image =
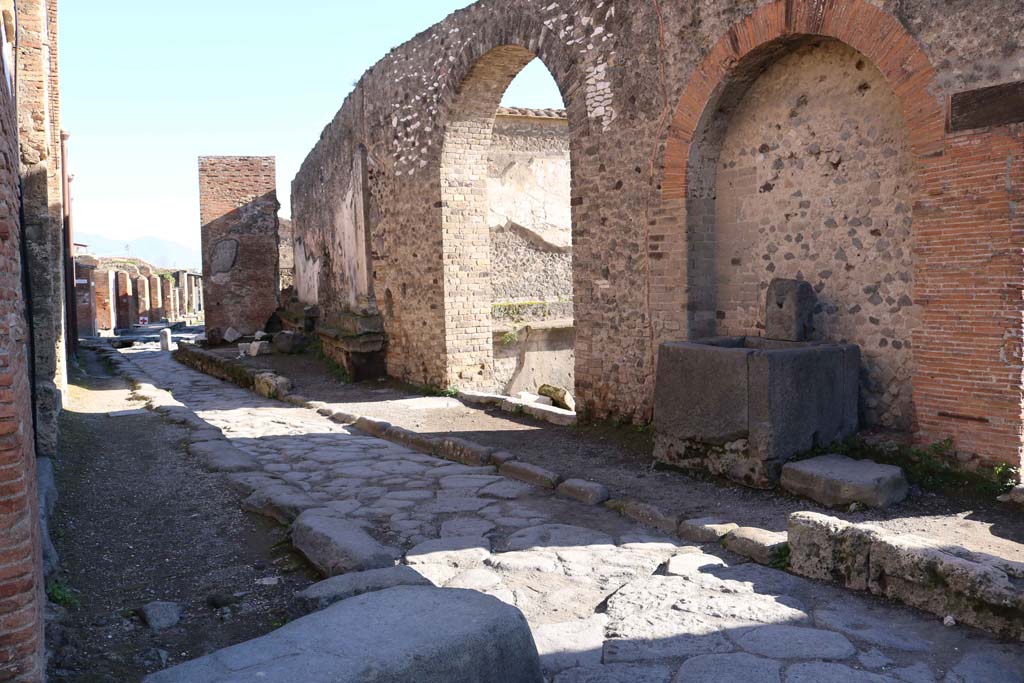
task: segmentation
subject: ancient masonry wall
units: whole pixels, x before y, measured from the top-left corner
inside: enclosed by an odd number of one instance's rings
[[[57,65],[56,0],[27,0],[17,3],[18,45],[16,50],[18,123],[20,147],[20,167],[23,180],[23,207],[28,257],[27,267],[31,282],[36,400],[37,446],[41,456],[54,456],[57,452],[57,421],[63,401],[62,393],[66,387],[63,215],[60,152],[59,92],[57,86]]]
[[[295,266],[293,232],[293,225],[290,219],[279,218],[279,267],[280,289],[284,290],[294,285],[295,273]]]
[[[3,503],[0,507],[0,680],[33,683],[43,679],[43,589],[33,423],[29,349],[30,335],[24,291],[26,265],[22,260],[22,229],[19,223],[19,158],[23,158],[18,143],[15,106],[8,80],[13,74],[3,73],[0,77],[0,167],[0,487],[3,491]]]
[[[1024,80],[1024,16],[1015,2],[936,3],[929,0],[782,0],[753,3],[737,0],[631,4],[628,11],[602,0],[480,0],[399,46],[363,76],[302,166],[292,186],[298,280],[303,280],[299,250],[316,257],[304,296],[329,307],[348,298],[336,289],[353,272],[366,273],[365,289],[379,300],[387,331],[389,373],[422,384],[470,386],[489,383],[494,356],[489,337],[492,290],[485,179],[495,114],[506,85],[534,55],[545,63],[562,92],[569,126],[577,401],[594,417],[650,419],[658,344],[702,335],[722,329],[759,329],[750,311],[750,292],[763,281],[767,254],[778,270],[798,265],[806,278],[823,287],[822,333],[849,335],[869,351],[866,416],[883,424],[910,426],[922,443],[952,437],[961,453],[987,463],[1019,463],[1022,445],[1021,274],[1024,269],[1024,125],[1009,116],[971,128],[946,123],[952,97],[980,88]],[[769,239],[745,221],[717,220],[717,173],[734,114],[741,108],[729,153],[759,150],[746,170],[794,187],[757,193],[779,238],[768,255]],[[789,79],[800,60],[811,60],[834,92],[850,99],[850,117],[831,119],[809,93],[806,107],[793,98],[778,125],[795,135],[763,141],[763,119],[772,109],[756,95]],[[340,260],[335,220],[359,202],[365,247]],[[846,149],[825,194],[808,198],[796,184],[823,188],[829,155],[794,142],[812,131],[829,145]],[[800,55],[816,39],[832,39],[859,53],[865,68],[848,74],[849,58]],[[750,249],[733,265],[731,229],[751,239]],[[876,180],[881,185],[870,217],[858,207]],[[748,216],[753,204],[745,184],[734,208]],[[859,75],[870,90],[843,90]],[[892,273],[882,274],[873,261],[887,261]],[[826,262],[812,269],[811,254]],[[723,290],[733,303],[718,305]]]
[[[718,162],[715,212],[716,244],[714,268],[717,335],[763,335],[765,293],[773,277],[809,280],[819,295],[819,306],[815,321],[815,339],[857,343],[862,348],[862,415],[866,424],[908,430],[912,428],[912,334],[919,322],[913,299],[914,269],[912,221],[913,170],[907,131],[898,102],[882,73],[854,50],[835,41],[815,41],[779,58],[752,85],[729,122]]]
[[[213,340],[231,328],[246,336],[260,331],[279,305],[278,204],[276,193],[275,164],[273,157],[200,157],[199,163],[200,198],[203,264],[203,294],[207,336]],[[182,291],[188,296],[188,282],[181,282]]]
[[[552,110],[501,109],[496,117],[489,157],[487,192],[493,300],[495,304],[534,302],[569,302],[572,298],[569,126],[563,112]]]

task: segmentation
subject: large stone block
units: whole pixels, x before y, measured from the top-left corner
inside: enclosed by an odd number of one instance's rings
[[[400,555],[397,549],[382,545],[373,538],[357,523],[344,519],[331,516],[331,510],[311,509],[301,514],[296,520],[292,528],[292,544],[326,576],[333,576],[347,572],[377,569],[393,566]]]
[[[355,597],[299,619],[263,637],[225,649],[147,677],[144,683],[238,683],[257,680],[267,683],[337,683],[341,681],[387,681],[391,683],[450,683],[456,681],[486,681],[490,683],[539,683],[543,681],[537,649],[523,613],[493,597],[467,590],[404,586]]]
[[[669,464],[705,469],[751,486],[766,488],[778,481],[783,463],[795,454],[851,435],[857,431],[860,352],[855,345],[780,342],[753,337],[731,337],[662,344],[655,396],[655,458]]]
[[[906,498],[909,486],[901,468],[877,463],[869,460],[856,460],[837,454],[831,454],[784,465],[780,484],[788,491],[830,507],[847,506],[854,503],[883,508],[900,502]]]

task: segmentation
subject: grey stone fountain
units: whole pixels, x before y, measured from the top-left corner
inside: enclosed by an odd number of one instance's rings
[[[660,462],[684,468],[703,469],[755,488],[771,488],[778,482],[783,464],[796,454],[855,434],[858,428],[858,381],[861,351],[857,345],[809,341],[813,333],[813,315],[817,301],[813,288],[805,281],[775,279],[768,288],[765,337],[719,337],[663,344],[660,348],[655,400],[655,458]]]

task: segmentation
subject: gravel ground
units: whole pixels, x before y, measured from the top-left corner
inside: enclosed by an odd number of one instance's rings
[[[49,682],[118,683],[140,680],[145,674],[269,632],[291,618],[292,594],[316,579],[309,566],[291,550],[282,527],[241,511],[237,499],[215,476],[205,473],[186,452],[182,441],[188,433],[132,401],[128,385],[99,362],[94,353],[82,351],[83,370],[73,377],[70,401],[61,419],[61,456],[58,463],[59,500],[53,534],[63,564],[57,591],[65,607],[52,610],[64,616],[62,624],[48,626],[47,645],[52,654],[47,674]],[[179,625],[159,631],[149,628],[137,613],[142,606],[156,600],[176,602],[183,612]],[[109,417],[107,413],[138,409],[137,414]]]
[[[829,510],[783,493],[752,490],[719,479],[652,467],[650,433],[602,424],[559,427],[502,412],[468,407],[453,398],[417,396],[408,387],[392,381],[345,385],[315,354],[308,352],[297,356],[271,355],[243,360],[250,367],[270,369],[293,380],[295,393],[331,404],[342,410],[387,421],[420,433],[457,436],[514,452],[520,459],[557,471],[566,478],[577,477],[602,482],[616,495],[634,497],[688,518],[715,516],[741,524],[779,531],[786,529],[788,514],[801,509],[822,512],[856,522],[873,521],[893,530],[924,536],[940,544],[965,547],[973,551],[1024,562],[1024,515],[1008,506],[968,499],[958,500],[915,490],[907,501],[888,510],[851,513]],[[224,356],[233,357],[232,350],[224,349]]]

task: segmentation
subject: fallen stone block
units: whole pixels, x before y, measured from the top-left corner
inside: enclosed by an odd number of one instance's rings
[[[725,536],[722,542],[726,549],[749,558],[757,563],[770,566],[784,562],[788,547],[788,538],[786,532],[773,532],[762,529],[750,527],[739,527]]]
[[[555,407],[561,408],[573,412],[576,410],[576,404],[573,396],[566,390],[560,387],[545,384],[538,389],[538,393],[551,399]]]
[[[388,681],[392,683],[448,683],[456,681],[486,681],[490,683],[540,683],[543,679],[537,650],[523,613],[493,597],[467,590],[404,586],[353,597],[292,622],[266,636],[215,652],[205,657],[148,676],[143,683],[229,683],[258,680],[267,683],[337,683],[341,681]]]
[[[831,454],[787,464],[782,469],[781,486],[793,494],[808,498],[828,507],[844,507],[856,502],[871,507],[883,508],[904,501],[909,489],[907,481],[901,468],[895,466],[876,463],[869,460],[856,460],[837,454]]]
[[[230,327],[224,332],[223,337],[224,341],[228,343],[234,343],[243,336],[234,328]]]
[[[403,564],[389,567],[345,574],[326,579],[296,593],[296,599],[305,611],[310,612],[326,608],[337,602],[359,595],[404,585],[431,586],[431,582],[414,569]]]
[[[292,527],[292,544],[323,574],[330,577],[349,572],[383,568],[393,566],[401,554],[397,549],[383,545],[370,536],[361,526],[349,520],[331,516],[331,510],[311,509],[304,512],[297,518]]]
[[[725,522],[716,518],[706,517],[680,521],[677,530],[677,535],[682,539],[697,543],[717,543],[729,533],[738,528],[738,524]]]
[[[588,505],[599,505],[608,500],[610,496],[606,487],[600,483],[579,479],[571,479],[563,482],[556,489],[558,494],[584,503]]]
[[[518,461],[505,462],[499,469],[501,475],[545,488],[554,489],[562,480],[561,476],[549,470],[531,464]]]

